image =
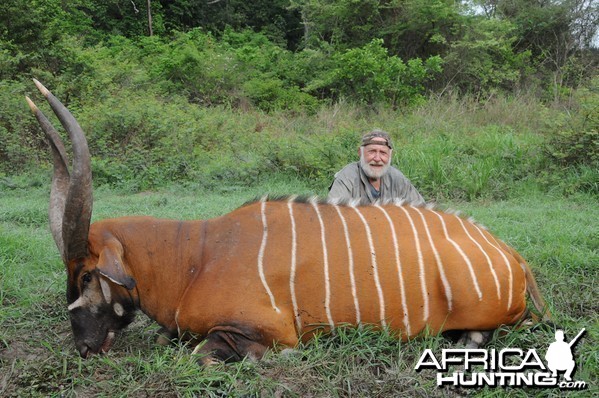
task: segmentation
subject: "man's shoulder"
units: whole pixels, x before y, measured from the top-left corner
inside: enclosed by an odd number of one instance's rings
[[[358,162],[354,162],[347,165],[335,174],[335,176],[336,180],[337,178],[341,179],[350,178],[355,176],[359,174]]]
[[[390,166],[387,172],[387,176],[388,175],[392,178],[398,178],[403,179],[407,178],[405,176],[400,170],[393,166]]]

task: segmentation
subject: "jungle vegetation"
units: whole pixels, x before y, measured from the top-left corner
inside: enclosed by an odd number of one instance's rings
[[[599,160],[598,115],[599,98],[597,32],[599,5],[591,0],[348,0],[202,1],[182,0],[144,1],[136,0],[4,0],[0,7],[0,182],[7,187],[18,185],[14,177],[46,170],[48,157],[45,142],[23,99],[27,94],[43,105],[30,79],[38,78],[75,113],[88,136],[94,161],[95,182],[136,192],[175,183],[206,188],[254,184],[275,174],[290,174],[312,182],[315,190],[325,188],[335,171],[354,157],[359,132],[374,127],[387,128],[405,149],[396,161],[429,197],[468,199],[485,195],[500,196],[512,182],[531,178],[542,187],[567,192],[599,192],[596,169]]]

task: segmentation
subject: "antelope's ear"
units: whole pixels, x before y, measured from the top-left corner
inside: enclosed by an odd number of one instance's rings
[[[135,279],[128,275],[123,264],[123,248],[119,241],[115,239],[111,239],[106,243],[105,247],[101,250],[97,267],[99,273],[113,282],[125,287],[129,290],[133,289],[135,287],[136,283]]]

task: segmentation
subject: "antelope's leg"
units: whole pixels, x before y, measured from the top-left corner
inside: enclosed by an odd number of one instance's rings
[[[165,346],[171,344],[173,340],[174,339],[178,337],[178,332],[175,330],[171,330],[165,327],[161,327],[157,332],[157,335],[156,340],[157,344]]]
[[[235,327],[229,326],[219,326],[211,329],[208,333],[203,342],[198,345],[194,351],[194,354],[198,353],[202,355],[199,360],[203,365],[211,365],[220,362],[227,362],[225,363],[240,361],[246,357],[252,360],[258,360],[263,356],[267,349],[267,347],[257,341],[258,336],[251,332],[241,330]]]
[[[458,344],[464,345],[467,349],[476,349],[485,346],[491,339],[493,332],[491,329],[486,331],[464,331],[459,340]]]

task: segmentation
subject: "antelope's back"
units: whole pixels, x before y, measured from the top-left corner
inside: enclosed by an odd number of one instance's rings
[[[253,292],[270,311],[291,313],[298,335],[309,337],[311,330],[319,327],[332,328],[341,324],[373,324],[401,331],[403,337],[417,335],[426,327],[433,331],[460,329],[484,330],[515,322],[525,310],[525,282],[524,273],[512,250],[481,227],[454,214],[443,213],[430,208],[392,205],[355,207],[289,199],[272,201],[264,200],[241,208],[229,215],[237,220],[247,219],[253,230],[250,247],[243,245],[243,251],[251,261],[243,266],[251,270],[258,285]]]

